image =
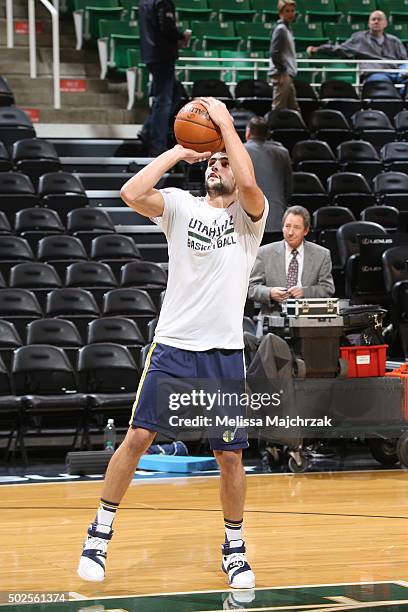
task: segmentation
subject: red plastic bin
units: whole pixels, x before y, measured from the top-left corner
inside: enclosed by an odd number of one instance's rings
[[[389,346],[385,344],[384,345],[356,346],[340,347],[340,357],[348,361],[348,378],[371,377],[380,377],[385,375],[386,363],[386,350]]]

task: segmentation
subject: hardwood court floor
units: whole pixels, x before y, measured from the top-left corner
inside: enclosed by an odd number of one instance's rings
[[[93,518],[101,486],[100,482],[5,486],[0,487],[0,529],[1,551],[0,591],[75,591],[88,597],[97,596],[224,589],[226,582],[220,570],[220,547],[223,537],[222,517],[219,503],[217,478],[183,478],[177,480],[132,484],[116,518],[114,538],[110,546],[107,578],[104,583],[95,584],[83,582],[76,576],[76,567],[86,526]],[[248,477],[247,511],[245,516],[247,548],[257,576],[257,587],[408,579],[408,478],[404,471],[388,471],[285,475],[258,475]]]

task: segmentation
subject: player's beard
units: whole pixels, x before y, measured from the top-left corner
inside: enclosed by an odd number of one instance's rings
[[[222,181],[220,177],[217,182],[212,182],[211,187],[209,184],[207,179],[205,184],[207,193],[210,197],[214,197],[232,194],[235,188],[226,186]]]

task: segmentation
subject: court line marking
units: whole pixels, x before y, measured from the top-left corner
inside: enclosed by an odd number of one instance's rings
[[[391,600],[389,601],[379,601],[359,603],[345,607],[339,604],[339,607],[330,607],[330,604],[305,605],[283,606],[264,607],[248,608],[252,612],[273,612],[293,610],[309,610],[309,612],[313,612],[315,610],[321,610],[324,612],[339,612],[349,610],[357,610],[361,608],[381,607],[386,605],[388,606],[392,605],[407,604],[408,600]],[[197,612],[223,612],[223,610],[218,608],[211,610],[203,610]]]
[[[126,599],[130,598],[134,599],[160,597],[183,595],[206,594],[219,593],[239,593],[239,590],[233,589],[216,589],[218,590],[198,591],[170,592],[143,594],[136,594],[97,596],[87,596],[73,591],[69,592],[72,597],[72,601],[95,601],[117,599]],[[286,606],[262,608],[249,608],[253,612],[262,612],[284,610],[322,610],[325,612],[340,612],[344,610],[351,610],[372,605],[378,607],[382,605],[395,605],[408,603],[408,600],[394,600],[386,602],[368,602],[352,604],[348,607],[340,605],[332,608],[331,604],[322,604]],[[385,579],[384,581],[364,582],[317,583],[317,584],[277,586],[255,588],[254,591],[293,589],[326,587],[335,586],[343,586],[389,584],[396,584],[404,587],[408,587],[408,582],[401,580],[390,581]],[[0,607],[11,605],[8,603],[0,604]],[[224,612],[221,610],[206,611],[205,612]]]
[[[350,610],[357,610],[363,608],[382,607],[384,606],[408,604],[408,600],[389,600],[387,601],[374,601],[362,602],[355,605],[343,606],[338,606],[329,608],[325,608],[325,612],[340,612]],[[268,608],[264,608],[264,610],[269,610]]]
[[[332,517],[374,519],[401,520],[408,520],[408,516],[379,515],[361,514],[335,513],[305,511],[301,512],[293,511],[255,510],[245,509],[246,514],[264,514],[290,516],[305,516]],[[171,512],[188,512],[211,513],[220,513],[220,508],[188,508],[170,507],[172,508],[160,507],[141,503],[137,506],[125,507],[120,508],[121,511],[140,511]],[[94,510],[94,506],[90,507],[76,507],[66,506],[59,506],[26,506],[0,506],[0,511],[25,510],[33,511],[34,510],[66,510],[73,511]]]
[[[301,585],[287,585],[259,587],[253,589],[255,592],[269,590],[280,590],[323,587],[338,586],[353,586],[368,585],[391,584],[397,584],[401,586],[408,587],[408,584],[402,580],[382,580],[384,581],[364,582],[351,582],[329,583],[321,583]],[[213,593],[240,593],[239,589],[233,589],[223,588],[225,589],[220,589],[201,591],[163,592],[159,593],[137,594],[115,595],[109,595],[96,597],[94,596],[84,596],[85,599],[90,600],[121,599],[130,598],[157,597],[161,597],[181,595],[210,594]],[[243,592],[247,593],[248,589]]]
[[[77,592],[73,591],[69,591],[69,593],[70,601],[72,597],[72,600],[88,600],[88,597]]]
[[[335,596],[331,597],[326,597],[324,598],[332,601],[336,603],[347,604],[356,604],[361,603],[361,602],[345,596]]]
[[[403,473],[408,471],[398,467],[394,468],[371,470],[344,470],[338,471],[334,470],[297,473],[265,473],[263,472],[257,473],[250,472],[245,474],[249,478],[257,476],[260,477],[309,477],[317,475],[336,475],[340,474],[345,475],[356,474]],[[145,477],[140,480],[133,478],[129,486],[145,484],[159,484],[163,482],[171,483],[172,482],[179,482],[183,480],[187,480],[215,478],[217,475],[188,476],[187,473],[185,476],[175,477],[163,477],[153,478]],[[102,473],[100,480],[72,480],[66,479],[55,481],[27,482],[8,483],[2,484],[0,481],[0,487],[11,487],[24,486],[28,484],[31,486],[46,485],[90,484],[90,483],[100,484],[103,479]]]

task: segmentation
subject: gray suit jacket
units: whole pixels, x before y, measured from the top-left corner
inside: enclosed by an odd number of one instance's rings
[[[249,298],[261,304],[261,313],[267,314],[280,308],[279,304],[270,298],[270,287],[286,287],[285,250],[285,240],[281,241],[265,245],[259,248],[257,257],[251,273],[249,284]],[[304,258],[301,285],[304,290],[305,297],[315,298],[320,297],[331,297],[335,290],[332,275],[332,267],[330,250],[305,240],[304,245]]]

